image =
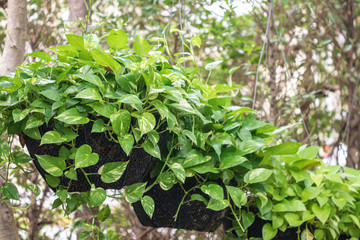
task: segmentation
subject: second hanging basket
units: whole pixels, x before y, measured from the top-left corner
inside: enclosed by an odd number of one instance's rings
[[[155,203],[155,209],[152,218],[149,217],[144,210],[140,201],[133,204],[133,207],[139,220],[144,226],[155,227],[155,228],[164,227],[199,231],[210,232],[214,232],[220,225],[227,214],[228,208],[221,211],[214,211],[207,208],[203,202],[195,200],[191,200],[191,195],[195,194],[199,194],[205,197],[207,196],[198,188],[191,190],[182,203],[176,220],[174,217],[185,194],[184,191],[179,184],[175,184],[170,190],[165,191],[157,184],[144,194],[151,197]],[[181,185],[187,191],[195,186],[196,182],[195,178],[187,178],[185,184]],[[150,181],[148,185],[152,185]]]

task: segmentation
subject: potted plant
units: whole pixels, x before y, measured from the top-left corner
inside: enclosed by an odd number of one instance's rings
[[[45,52],[36,52],[28,55],[41,60],[17,68],[14,74],[1,77],[1,103],[2,125],[8,134],[17,134],[26,145],[30,153],[31,158],[20,152],[13,153],[11,159],[15,163],[33,159],[36,167],[53,190],[61,188],[71,192],[89,191],[92,184],[103,189],[120,189],[124,186],[142,181],[154,164],[156,158],[160,158],[160,149],[165,146],[167,139],[167,126],[151,102],[159,99],[149,99],[150,81],[149,75],[154,73],[151,68],[166,68],[171,65],[161,62],[142,66],[142,55],[127,54],[128,49],[114,56],[100,48],[98,39],[93,35],[83,37],[69,34],[67,38],[70,44],[53,48],[55,59]],[[108,33],[107,38],[112,53],[127,47],[127,38],[124,32],[120,30]],[[134,45],[139,47],[141,39]]]
[[[171,59],[177,63],[192,61],[192,67],[185,68],[178,64],[170,65],[167,41],[162,38],[152,38],[158,44],[156,48],[140,37],[136,38],[131,50],[127,44],[126,34],[121,30],[108,33],[106,37],[107,51],[100,48],[99,39],[94,35],[77,36],[67,35],[69,44],[53,48],[56,54],[55,60],[45,53],[32,53],[39,61],[18,68],[15,74],[1,77],[0,111],[2,115],[2,133],[17,134],[24,140],[30,152],[30,157],[21,151],[11,153],[9,160],[16,164],[24,163],[33,159],[37,168],[59,197],[54,203],[53,208],[64,204],[68,213],[73,212],[83,201],[97,207],[106,199],[106,188],[119,189],[128,185],[124,192],[125,198],[134,205],[135,210],[143,224],[156,227],[171,227],[213,232],[227,217],[232,219],[228,231],[228,238],[234,233],[239,237],[251,237],[254,227],[261,230],[263,239],[272,239],[288,229],[299,227],[306,236],[336,238],[342,234],[359,238],[358,199],[358,171],[347,169],[344,174],[336,167],[323,166],[317,155],[318,147],[308,147],[296,142],[277,143],[275,137],[287,128],[276,128],[270,123],[256,120],[255,111],[247,107],[232,106],[233,92],[241,86],[220,84],[210,85],[201,78],[197,64],[193,56],[193,47],[202,45],[198,36],[191,39],[192,46],[184,45],[191,51],[188,58]],[[206,69],[210,70],[221,62],[207,64]],[[230,75],[238,68],[232,68]],[[80,194],[71,192],[87,191]]]

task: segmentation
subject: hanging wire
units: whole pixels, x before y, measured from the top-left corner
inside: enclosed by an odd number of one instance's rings
[[[354,106],[355,101],[358,87],[360,78],[358,78],[356,82],[355,88],[354,91],[352,98],[351,104],[348,114],[346,123],[344,133],[342,139],[342,144],[344,144],[345,136],[346,138],[347,131],[349,124],[351,116],[352,111]]]
[[[285,70],[286,74],[287,74],[291,84],[292,86],[291,79],[291,75],[289,70],[288,63],[285,56],[282,39],[281,38],[277,27],[275,22],[276,22],[275,16],[274,13],[273,4],[272,0],[270,2],[272,14],[272,19],[274,27],[275,27],[276,33],[280,43],[280,48],[282,57],[284,62]],[[302,121],[304,129],[310,142],[310,145],[313,145],[311,137],[307,127],[306,124],[303,114],[300,107],[299,100],[297,96],[296,90],[297,86],[294,88],[293,86],[295,93],[295,98],[297,106],[300,111],[300,114]]]
[[[273,4],[272,6],[272,0],[271,0],[271,4],[269,8],[267,17],[268,17],[267,21],[267,25],[266,30],[265,37],[262,48],[259,61],[258,64],[256,73],[256,77],[255,81],[253,98],[252,109],[255,109],[255,105],[257,93],[257,87],[259,74],[259,70],[262,59],[264,52],[266,44],[267,44],[269,31],[270,22],[271,18]]]
[[[133,20],[135,20],[130,16],[128,8],[125,3],[124,0],[121,0],[122,3],[124,7],[127,17],[128,17],[128,22],[129,20],[132,28],[132,29],[134,37],[134,41],[136,41],[136,31],[134,23],[134,21],[130,21],[130,19]],[[138,38],[138,41],[141,48],[145,56],[145,52],[141,43],[140,38]]]
[[[265,75],[263,79],[263,83],[262,86],[263,88],[261,92],[262,92],[261,101],[261,106],[263,106],[265,101],[266,89],[266,81],[268,74],[269,57],[268,51],[269,45],[270,44],[266,43],[265,58]],[[263,115],[265,116],[266,114],[264,109],[263,114],[260,115],[260,120],[262,120]]]
[[[184,20],[186,28],[187,28],[187,32],[189,36],[190,40],[190,47],[191,53],[195,52],[193,50],[193,45],[191,39],[192,34],[191,31],[189,22],[191,22],[187,19],[190,17],[186,16],[185,12],[186,14],[185,7],[184,10]],[[183,5],[185,5],[185,0],[183,0]]]
[[[57,42],[57,43],[52,60],[53,63],[57,60],[57,56],[56,52],[60,44],[61,38],[61,36],[60,36]],[[67,22],[69,22],[70,16],[70,9],[72,8],[74,1],[75,0],[72,0],[72,1],[69,7],[69,14],[67,18]],[[52,64],[49,77],[51,79],[54,65],[55,64]],[[66,28],[65,26],[64,29],[63,34],[65,34]]]
[[[177,1],[179,2],[179,9],[180,25],[180,34],[182,46],[182,51],[183,61],[183,65],[184,69],[186,67],[185,62],[185,54],[184,43],[183,30],[182,15],[182,11],[183,5],[181,0]]]
[[[172,10],[174,6],[175,2],[175,0],[172,0],[172,4],[169,15],[169,20],[167,26],[168,24],[168,28],[166,30],[165,34],[165,38],[167,38],[169,32],[171,27],[170,26],[172,19],[173,15]]]

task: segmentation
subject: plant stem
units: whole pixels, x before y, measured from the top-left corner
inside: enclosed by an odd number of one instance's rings
[[[231,204],[230,203],[229,193],[227,193],[227,198],[229,202],[229,204],[231,211],[235,218],[239,226],[244,233],[245,231],[240,222],[240,220],[237,216]]]

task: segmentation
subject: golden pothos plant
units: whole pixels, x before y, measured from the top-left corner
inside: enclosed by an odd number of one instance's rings
[[[181,185],[189,178],[195,178],[197,183],[194,187],[200,189],[203,194],[191,195],[191,201],[202,201],[207,208],[218,212],[228,208],[233,224],[228,231],[227,238],[248,238],[247,233],[257,217],[266,221],[262,226],[262,239],[271,239],[290,228],[300,228],[299,235],[317,239],[337,239],[341,234],[356,239],[360,237],[359,174],[357,170],[324,165],[317,156],[318,148],[314,146],[307,147],[297,142],[278,143],[275,137],[283,132],[287,127],[279,128],[270,123],[257,120],[255,111],[247,107],[232,105],[235,93],[241,86],[220,84],[210,85],[201,77],[193,53],[193,48],[202,45],[199,37],[192,38],[189,45],[185,44],[190,53],[186,58],[171,59],[166,40],[162,38],[151,38],[150,43],[139,35],[135,40],[131,49],[126,35],[122,30],[113,30],[100,39],[92,34],[83,36],[67,35],[68,44],[52,48],[54,55],[43,52],[30,53],[39,60],[19,67],[15,73],[0,77],[0,133],[7,135],[7,141],[2,141],[0,150],[1,162],[10,174],[12,168],[21,171],[26,170],[26,164],[33,160],[23,149],[10,150],[15,134],[39,141],[40,146],[52,145],[61,146],[57,156],[49,155],[35,155],[35,159],[46,172],[45,180],[54,190],[58,197],[53,204],[53,208],[64,207],[66,215],[72,213],[83,203],[93,206],[101,206],[107,197],[123,197],[132,203],[140,201],[145,211],[151,218],[156,208],[153,198],[143,195],[158,183],[165,192],[176,184]],[[116,143],[125,154],[130,156],[135,149],[142,149],[149,155],[156,158],[156,167],[151,169],[151,175],[155,180],[150,186],[145,182],[139,182],[127,187],[123,193],[111,194],[90,181],[90,175],[98,175],[102,181],[110,184],[120,180],[130,160],[106,163],[96,173],[88,173],[83,170],[98,163],[99,155],[87,144],[76,144],[80,128],[91,123],[91,133],[103,133],[109,142]],[[77,181],[79,172],[84,175],[91,190],[81,193],[68,191],[72,181]],[[10,199],[19,200],[19,194],[16,186],[8,181],[0,190],[4,201]],[[104,222],[110,214],[110,207],[104,206],[99,214],[99,220]],[[163,147],[158,144],[162,134],[169,135]],[[97,238],[106,239],[107,231],[96,231]],[[204,67],[209,72],[220,63],[213,62]],[[38,186],[27,185],[38,196],[40,192]],[[67,185],[60,185],[63,176],[71,180]],[[182,62],[187,60],[189,67],[183,67]],[[38,129],[45,126],[47,131],[43,133]],[[230,76],[238,68],[232,68],[229,72]]]

